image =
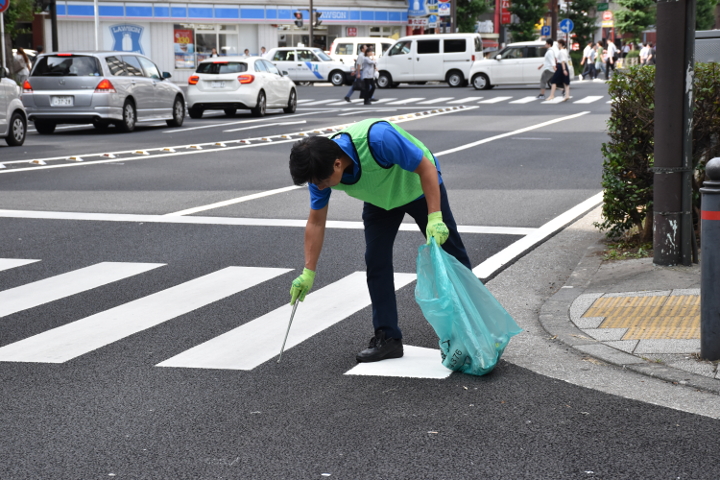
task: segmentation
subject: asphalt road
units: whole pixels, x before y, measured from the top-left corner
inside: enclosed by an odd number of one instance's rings
[[[0,246],[0,478],[365,479],[495,478],[716,479],[716,446],[720,425],[715,419],[602,392],[593,385],[578,386],[504,360],[485,378],[450,373],[438,369],[437,338],[414,301],[415,256],[423,236],[410,226],[398,235],[394,257],[400,316],[408,353],[398,377],[380,362],[369,371],[357,370],[355,355],[373,335],[365,287],[360,203],[336,191],[331,198],[330,220],[341,221],[328,230],[313,293],[300,305],[282,363],[275,363],[289,315],[289,284],[303,267],[302,224],[309,210],[306,189],[293,187],[287,169],[288,151],[296,139],[368,117],[394,118],[438,155],[452,206],[474,266],[479,266],[523,237],[600,192],[602,158],[600,152],[610,108],[605,83],[573,83],[571,101],[554,105],[528,100],[539,92],[533,86],[485,91],[441,86],[412,86],[377,91],[378,104],[368,107],[343,103],[344,88],[299,86],[300,107],[295,115],[272,112],[264,118],[210,114],[174,130],[158,123],[127,134],[85,126],[60,127],[52,136],[30,132],[24,147],[0,149]],[[538,333],[527,331],[510,342],[508,358],[541,356],[524,338]],[[549,243],[533,255],[578,254],[585,246],[581,242]],[[536,270],[526,281],[561,280],[565,268],[560,263]],[[512,276],[520,265],[493,274]]]

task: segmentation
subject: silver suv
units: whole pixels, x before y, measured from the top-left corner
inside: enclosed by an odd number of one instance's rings
[[[20,98],[20,89],[14,80],[8,78],[8,74],[7,70],[0,66],[0,138],[4,137],[8,145],[13,146],[19,146],[23,144],[26,136],[27,124],[27,117]]]
[[[97,129],[104,129],[111,123],[124,132],[134,131],[137,122],[166,120],[168,125],[178,127],[183,124],[185,113],[185,100],[180,88],[168,80],[172,76],[166,72],[161,73],[154,63],[142,55],[123,52],[78,52],[74,53],[51,53],[38,56],[29,77],[23,86],[22,101],[39,134],[51,134],[59,123],[74,124],[92,123]]]

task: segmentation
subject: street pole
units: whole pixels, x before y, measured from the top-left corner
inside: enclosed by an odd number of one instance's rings
[[[0,34],[2,53],[2,68],[6,68],[6,61],[5,42],[4,19],[4,13],[0,11]]]
[[[451,14],[451,33],[457,33],[457,18],[456,1],[458,0],[450,0]]]
[[[551,10],[551,39],[556,40],[557,33],[558,27],[558,0],[550,0]]]
[[[52,0],[50,4],[50,13],[52,32],[51,31],[52,43],[52,51],[56,53],[59,49],[58,45],[57,24],[57,15],[56,0]]]
[[[94,23],[95,45],[95,50],[99,52],[99,13],[98,0],[94,0]]]
[[[309,29],[309,48],[313,48],[314,46],[314,41],[313,37],[314,31],[313,32],[314,17],[313,4],[313,0],[310,0]]]
[[[654,263],[663,266],[682,264],[688,267],[692,262],[692,247],[694,240],[692,217],[692,128],[693,106],[694,50],[695,0],[658,0],[657,5],[657,50],[664,53],[657,59],[655,85],[654,138],[655,142],[653,171],[654,175],[653,211],[654,233]]]
[[[712,361],[720,360],[720,249],[717,248],[720,243],[720,156],[709,161],[706,166],[706,179],[701,190],[701,235],[703,251],[701,269],[701,358]]]

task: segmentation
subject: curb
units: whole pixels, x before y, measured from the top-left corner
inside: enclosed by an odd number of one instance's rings
[[[570,307],[576,298],[583,294],[589,283],[602,264],[602,260],[598,253],[604,249],[603,244],[595,243],[588,248],[585,254],[563,287],[545,302],[541,308],[539,319],[541,325],[553,339],[561,342],[574,349],[580,355],[593,357],[607,363],[638,373],[676,384],[690,387],[720,395],[720,382],[714,379],[675,368],[647,361],[641,358],[606,345],[601,342],[588,337],[571,322],[569,315]]]

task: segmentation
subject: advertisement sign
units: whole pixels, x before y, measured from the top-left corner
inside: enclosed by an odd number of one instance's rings
[[[501,24],[507,24],[511,23],[511,14],[509,10],[511,4],[511,0],[501,0]]]
[[[428,23],[428,18],[426,17],[415,17],[413,18],[408,18],[408,26],[415,28],[422,27],[426,27]]]
[[[408,16],[417,17],[421,17],[427,15],[425,0],[409,0]]]
[[[347,36],[349,37],[353,37],[357,36],[357,28],[355,27],[347,27]]]
[[[195,68],[194,41],[194,30],[185,28],[176,28],[181,26],[176,26],[173,37],[174,41],[175,68]]]
[[[440,3],[438,6],[438,16],[450,16],[451,14],[451,7],[449,2],[447,3]]]
[[[614,20],[612,11],[608,10],[603,12],[602,19],[602,28],[613,28],[614,26]]]
[[[103,49],[113,51],[140,53],[144,55],[148,55],[150,51],[150,31],[149,24],[105,24],[101,26],[103,34]]]

